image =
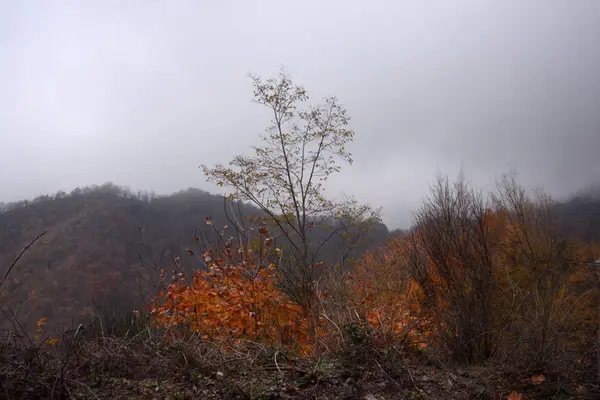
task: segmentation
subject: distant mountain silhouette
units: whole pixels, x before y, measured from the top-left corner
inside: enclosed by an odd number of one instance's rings
[[[556,204],[555,209],[565,229],[569,235],[579,240],[586,242],[600,242],[600,184],[579,192],[566,201]]]
[[[88,319],[97,311],[132,309],[142,307],[153,293],[154,271],[144,267],[141,259],[172,270],[172,258],[184,254],[185,249],[192,246],[194,235],[209,237],[215,233],[204,221],[209,215],[217,226],[228,224],[224,198],[196,189],[189,189],[167,196],[156,196],[143,192],[136,193],[110,183],[76,190],[68,194],[60,192],[52,196],[42,196],[33,200],[1,205],[0,214],[0,276],[23,247],[40,232],[47,230],[46,234],[24,255],[3,286],[2,291],[21,322],[31,328],[40,317],[48,318],[48,328],[69,326]],[[369,234],[369,245],[359,246],[355,252],[360,253],[368,247],[382,244],[388,237],[387,227],[381,224]],[[241,205],[232,212],[247,216],[256,215],[259,210],[249,205]],[[181,257],[187,270],[202,266],[193,258]],[[334,254],[337,243],[333,240],[323,254]]]

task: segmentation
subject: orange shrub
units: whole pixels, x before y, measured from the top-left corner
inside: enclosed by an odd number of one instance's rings
[[[154,301],[153,312],[155,323],[168,329],[180,325],[192,332],[200,333],[205,341],[217,341],[246,339],[256,341],[264,341],[271,344],[296,345],[304,352],[310,349],[307,333],[306,319],[300,307],[292,303],[288,297],[276,286],[275,273],[275,266],[272,264],[253,273],[240,266],[214,267],[207,271],[196,271],[193,280],[189,283],[181,276],[176,278]]]
[[[422,344],[433,330],[432,324],[423,311],[421,305],[423,298],[422,292],[411,277],[407,268],[407,238],[392,238],[382,247],[367,252],[356,264],[351,273],[344,274],[344,276],[330,277],[332,281],[330,295],[323,303],[328,315],[335,319],[337,325],[343,325],[358,320],[371,326],[375,335],[388,344],[399,339],[407,339],[415,346]]]

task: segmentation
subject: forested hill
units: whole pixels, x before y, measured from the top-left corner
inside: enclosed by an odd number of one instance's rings
[[[566,230],[568,235],[586,243],[596,242],[600,241],[600,185],[596,185],[590,189],[580,192],[566,201],[556,204],[555,209]]]
[[[21,321],[31,326],[39,317],[47,317],[51,326],[64,326],[88,318],[94,311],[108,312],[141,306],[153,292],[148,283],[156,279],[155,271],[144,267],[142,260],[170,269],[173,257],[183,254],[188,247],[192,247],[194,235],[209,237],[214,234],[213,228],[204,222],[209,215],[218,227],[229,223],[223,198],[197,189],[189,189],[167,196],[156,196],[147,193],[133,192],[112,184],[106,184],[42,197],[33,200],[1,205],[0,210],[0,275],[4,275],[8,266],[25,245],[40,232],[47,230],[46,234],[30,248],[11,273],[1,289]],[[555,209],[569,235],[585,241],[596,241],[600,239],[600,196],[587,193],[575,196],[568,201],[556,204]],[[386,226],[382,224],[368,234],[368,243],[356,248],[356,256],[368,248],[383,244],[390,234]],[[334,240],[323,250],[323,254],[332,256],[339,250],[339,244]],[[237,212],[247,216],[258,214],[258,210],[250,205],[243,205]],[[189,268],[193,267],[194,258],[185,259]]]
[[[112,184],[107,184],[44,197],[3,206],[0,215],[0,272],[3,276],[8,266],[23,247],[40,232],[47,230],[46,234],[26,252],[3,286],[2,291],[21,321],[30,325],[42,317],[47,317],[50,326],[67,326],[89,317],[93,311],[105,312],[126,307],[140,307],[148,298],[143,299],[142,294],[151,295],[148,283],[156,278],[151,269],[144,267],[140,257],[144,260],[171,269],[172,258],[181,254],[194,243],[194,234],[206,237],[214,234],[213,227],[205,224],[205,217],[210,216],[217,226],[228,224],[223,198],[197,189],[190,189],[167,196],[156,196],[146,193],[135,193]],[[384,242],[388,236],[387,226],[381,224],[369,234],[368,244],[358,248],[357,253]],[[257,209],[244,204],[237,212],[249,216],[257,213]],[[330,254],[335,251],[336,244],[334,240],[323,253]]]

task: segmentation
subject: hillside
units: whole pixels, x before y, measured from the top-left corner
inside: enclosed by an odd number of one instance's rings
[[[31,239],[44,230],[48,232],[25,254],[11,274],[1,290],[24,324],[31,325],[41,317],[47,317],[51,326],[65,326],[90,317],[94,313],[108,313],[123,311],[123,304],[141,308],[154,293],[155,272],[146,263],[168,267],[172,259],[192,245],[194,234],[205,237],[213,234],[212,228],[204,224],[205,217],[209,216],[219,224],[228,224],[223,198],[197,189],[190,189],[167,196],[154,196],[147,193],[134,193],[112,184],[105,185],[75,190],[69,194],[61,193],[3,206],[0,211],[0,264],[3,272],[18,253]],[[585,241],[598,241],[600,237],[600,198],[587,192],[579,194],[564,202],[556,204],[555,210],[569,234]],[[358,248],[357,253],[383,243],[390,234],[384,224],[380,226],[369,236],[369,243]],[[247,215],[255,214],[257,209],[245,204],[240,213]],[[336,243],[332,242],[324,253],[335,257]],[[186,259],[188,270],[199,265],[193,264],[193,259]]]
[[[587,243],[600,241],[600,188],[595,188],[595,190],[590,190],[579,193],[567,200],[556,204],[556,211],[565,229],[569,235],[574,237]]]
[[[575,290],[579,309],[563,326],[580,347],[556,354],[547,349],[548,359],[534,367],[520,363],[516,354],[536,348],[528,341],[523,351],[518,342],[499,342],[503,349],[484,364],[469,365],[443,364],[434,341],[422,348],[407,340],[405,327],[396,333],[351,322],[339,316],[343,329],[332,329],[319,339],[328,347],[324,355],[314,358],[300,357],[288,349],[249,342],[243,351],[227,352],[222,342],[196,341],[189,338],[175,343],[165,343],[159,329],[145,325],[146,320],[120,321],[119,331],[105,334],[106,327],[96,323],[81,336],[75,328],[60,335],[59,345],[40,346],[32,362],[15,349],[0,343],[0,383],[8,398],[39,398],[34,393],[51,398],[128,398],[132,397],[163,398],[292,398],[484,398],[530,399],[555,398],[598,398],[598,385],[584,377],[594,377],[595,349],[596,303]],[[52,327],[63,331],[79,321],[90,320],[94,313],[109,317],[143,306],[155,292],[152,282],[157,277],[148,262],[168,269],[172,259],[193,245],[195,235],[211,240],[213,229],[227,222],[223,199],[194,188],[158,198],[144,193],[135,194],[114,185],[108,184],[6,206],[0,214],[0,262],[5,267],[34,236],[46,230],[46,234],[27,252],[1,290],[30,333],[40,317],[48,318],[47,333]],[[397,299],[394,294],[406,290],[404,276],[409,232],[390,231],[382,224],[369,234],[370,244],[357,247],[357,254],[374,247],[357,266],[352,276],[358,286],[349,298],[343,289],[330,299],[326,311],[335,310],[338,302],[368,316],[365,301],[385,316],[404,310],[410,297]],[[574,238],[599,238],[600,201],[596,197],[579,195],[553,206],[567,236]],[[525,301],[510,313],[525,312],[532,286],[526,275],[516,275],[513,283],[523,285],[517,295]],[[436,309],[409,303],[422,328]],[[533,316],[518,321],[528,329],[539,329]],[[202,267],[194,257],[182,257],[185,268]],[[550,357],[576,357],[578,364],[556,363]],[[334,258],[339,244],[332,240],[324,254]],[[440,220],[445,228],[439,242],[458,226]],[[248,216],[259,211],[245,204],[237,213]],[[374,324],[385,328],[395,318],[383,319]],[[62,365],[68,365],[68,380],[61,381]],[[206,224],[206,215],[216,222],[214,226]],[[500,302],[494,310],[502,309],[508,304]],[[561,365],[570,365],[568,373],[560,369]],[[528,363],[532,353],[522,353]],[[323,232],[316,232],[315,241],[319,241]],[[550,340],[562,340],[557,332]],[[515,267],[527,272],[525,264]],[[590,281],[572,274],[579,281]],[[571,309],[569,296],[565,305]]]
[[[186,248],[192,247],[194,235],[209,238],[213,235],[212,227],[206,225],[205,217],[210,216],[217,225],[228,224],[223,198],[193,188],[167,196],[156,197],[143,193],[136,194],[111,184],[76,190],[69,194],[60,193],[6,206],[0,216],[0,262],[2,274],[13,259],[30,240],[43,231],[48,231],[22,258],[2,288],[2,294],[9,299],[21,322],[30,326],[41,317],[46,317],[50,327],[64,327],[91,317],[92,313],[110,313],[144,306],[155,292],[152,282],[157,278],[154,270],[145,264],[157,265],[169,269],[172,258],[183,253]],[[371,245],[381,244],[388,236],[387,228],[382,224],[371,235]],[[240,210],[245,217],[258,211],[250,206],[243,206]],[[194,259],[184,258],[187,269],[200,266],[194,264]],[[334,253],[336,243],[332,242],[326,254]]]

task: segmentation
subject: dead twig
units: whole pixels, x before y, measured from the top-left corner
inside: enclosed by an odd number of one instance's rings
[[[95,399],[100,400],[99,398],[91,388],[87,385],[82,382],[77,381],[72,379],[69,379],[69,382],[71,382],[79,384],[88,390]]]
[[[384,374],[387,378],[397,386],[401,388],[403,387],[395,380],[385,371],[377,360],[375,360],[375,362],[379,368]]]
[[[277,369],[282,376],[283,374],[278,364],[277,360],[277,356],[279,352],[280,351],[276,351],[274,355],[274,361],[277,368]]]
[[[422,391],[416,383],[414,379],[410,368],[404,357],[400,351],[394,346],[394,350],[399,354],[403,361],[405,367],[408,373],[410,379],[413,385],[417,391],[418,393],[422,393]]]
[[[2,281],[0,283],[0,290],[8,277],[11,271],[26,251],[39,239],[45,234],[46,234],[47,230],[45,230],[37,236],[32,240],[22,249],[20,253],[13,261],[9,266],[3,277]]]

